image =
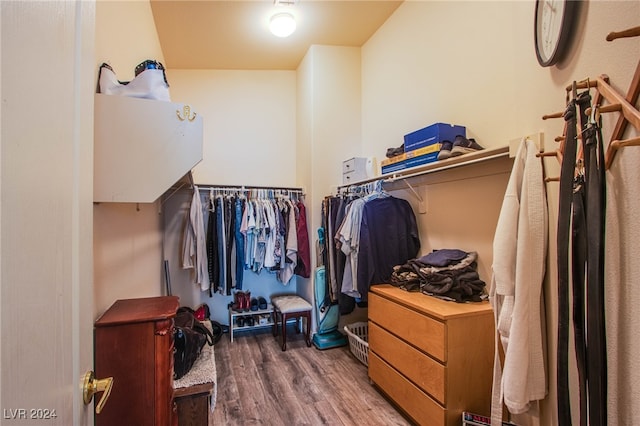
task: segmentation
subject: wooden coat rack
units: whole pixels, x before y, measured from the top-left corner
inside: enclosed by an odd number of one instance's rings
[[[632,125],[636,130],[640,131],[640,112],[634,106],[640,94],[640,59],[625,98],[612,88],[606,75],[602,75],[594,79],[587,79],[570,85],[566,89],[568,101],[571,92],[577,89],[596,88],[596,93],[593,99],[594,111],[588,111],[589,115],[594,112],[597,120],[602,113],[618,112],[620,113],[605,154],[605,169],[609,169],[612,165],[617,151],[621,148],[629,146],[640,146],[640,137],[635,137],[623,140],[623,136],[628,124]],[[612,41],[618,38],[640,36],[640,27],[635,27],[630,29],[618,32],[613,32],[606,36],[607,41]],[[566,122],[562,137],[555,138],[561,144],[557,150],[538,154],[538,156],[545,157],[552,156],[557,158],[561,164],[564,150],[564,142],[566,131]],[[563,117],[563,111],[542,116],[543,120]],[[555,178],[547,178],[546,181],[559,181]],[[582,153],[578,152],[578,159],[582,159]],[[603,100],[607,101],[607,105],[601,105]]]

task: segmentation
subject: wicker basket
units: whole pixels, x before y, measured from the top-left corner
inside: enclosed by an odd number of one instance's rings
[[[357,322],[355,323],[344,325],[344,331],[347,333],[349,341],[350,349],[354,356],[365,365],[368,366],[368,352],[369,348],[368,341],[368,322]]]

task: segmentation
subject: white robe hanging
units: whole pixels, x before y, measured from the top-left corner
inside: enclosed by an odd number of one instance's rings
[[[199,285],[202,291],[208,290],[210,286],[208,270],[208,264],[206,248],[206,236],[204,223],[203,210],[198,187],[194,186],[192,201],[190,207],[188,219],[185,226],[183,250],[182,265],[184,269],[188,269],[195,268],[195,283]]]
[[[548,215],[541,159],[536,157],[537,150],[534,142],[524,139],[518,149],[500,213],[493,244],[493,275],[488,295],[495,314],[496,338],[492,407],[492,424],[502,424],[502,401],[512,414],[527,413],[532,402],[544,399],[547,392],[545,361],[544,307],[542,289],[545,273],[548,233]],[[500,341],[505,353],[504,366],[500,365],[498,346]]]

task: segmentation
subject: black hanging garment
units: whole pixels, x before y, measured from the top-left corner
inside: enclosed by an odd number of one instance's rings
[[[590,120],[585,111],[590,107],[591,99],[589,93],[585,92],[577,96],[574,89],[574,99],[570,101],[565,114],[567,129],[561,169],[558,228],[558,356],[557,362],[558,382],[558,421],[561,426],[572,424],[571,416],[568,367],[569,363],[568,343],[569,339],[569,252],[571,256],[574,343],[579,384],[580,412],[580,426],[603,426],[607,424],[607,371],[604,302],[604,231],[606,197],[604,152],[600,130],[595,120]],[[582,161],[576,166],[577,131],[576,104],[580,107],[580,132],[582,136]]]
[[[232,280],[232,265],[235,266],[235,262],[232,262],[232,257],[235,238],[235,197],[231,195],[224,197],[223,202],[224,210],[225,242],[224,240],[225,248],[225,262],[223,267],[225,268],[225,281],[226,295],[229,296],[232,294],[231,290],[235,286]]]
[[[576,362],[578,374],[578,384],[580,412],[580,426],[587,426],[587,387],[586,364],[586,339],[584,317],[585,319],[586,293],[585,285],[586,273],[587,239],[584,188],[584,176],[580,175],[575,179],[572,203],[572,238],[571,242],[572,252],[572,273],[574,346],[576,354]]]
[[[368,301],[368,293],[370,285],[390,282],[394,266],[403,264],[416,257],[420,249],[420,242],[415,215],[410,205],[406,200],[389,196],[376,198],[366,202],[363,209],[360,233],[360,243],[358,255],[357,288],[364,302]]]
[[[565,143],[561,168],[559,187],[558,218],[557,232],[558,286],[558,331],[557,354],[557,388],[558,420],[559,426],[566,426],[571,425],[571,417],[568,368],[569,362],[568,352],[569,332],[569,247],[571,219],[571,207],[576,156],[576,122],[576,102],[573,98],[568,104],[564,116],[566,126]]]
[[[212,297],[217,290],[219,274],[220,273],[219,268],[217,244],[217,238],[216,216],[214,199],[211,196],[208,201],[208,221],[206,239],[206,243],[209,278],[210,282],[209,291],[209,296]]]
[[[588,238],[587,255],[587,312],[586,316],[587,330],[587,374],[589,402],[589,426],[607,426],[607,371],[604,298],[604,232],[606,196],[604,171],[605,167],[602,138],[599,127],[594,123],[590,123],[583,135],[585,161],[587,213],[586,225]]]

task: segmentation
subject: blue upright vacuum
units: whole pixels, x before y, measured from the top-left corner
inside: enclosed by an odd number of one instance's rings
[[[344,346],[348,344],[348,338],[338,330],[339,319],[340,317],[338,304],[332,304],[330,299],[325,267],[323,263],[323,258],[322,254],[324,245],[324,229],[319,227],[318,232],[319,238],[317,252],[318,262],[319,266],[315,270],[314,278],[315,300],[315,305],[317,324],[317,330],[312,339],[313,344],[316,348],[321,350]]]

